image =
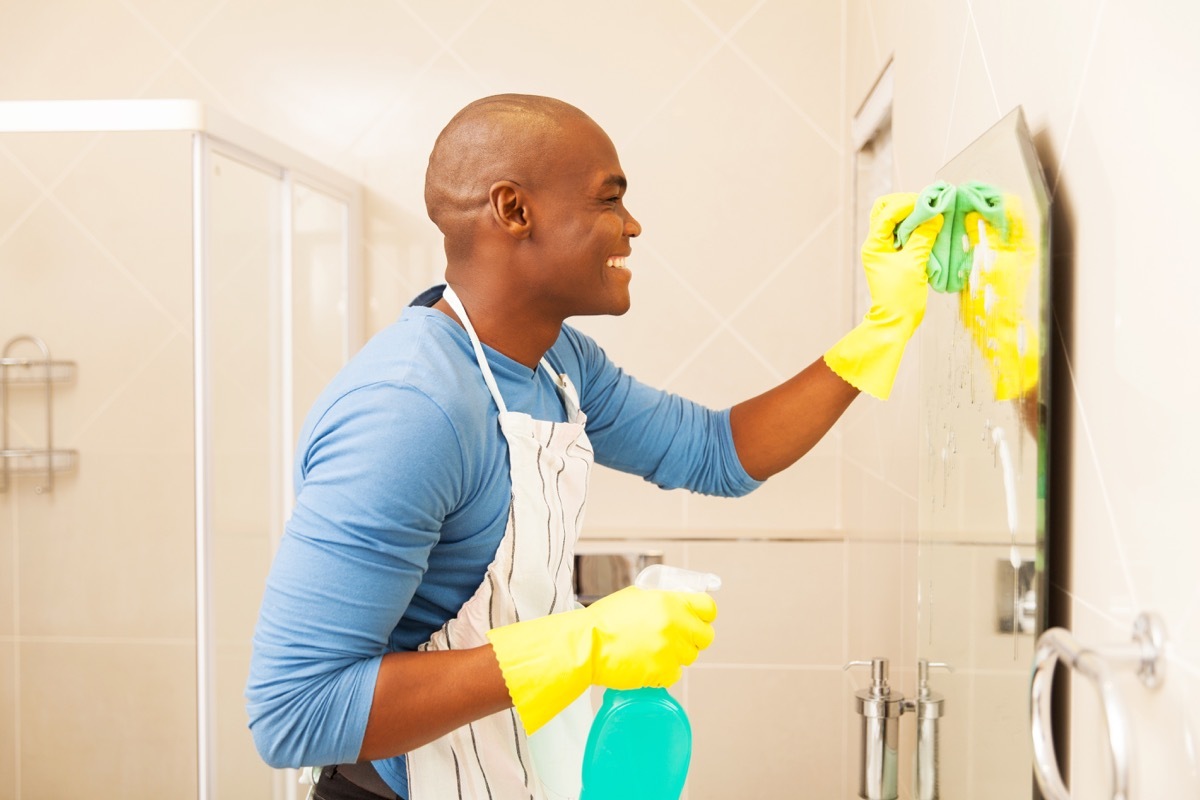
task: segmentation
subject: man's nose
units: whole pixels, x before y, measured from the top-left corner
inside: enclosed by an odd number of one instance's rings
[[[625,235],[631,238],[635,238],[641,234],[642,230],[642,226],[631,214],[627,214],[627,218],[625,224]]]

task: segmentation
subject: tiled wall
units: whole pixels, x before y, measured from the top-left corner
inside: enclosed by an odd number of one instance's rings
[[[1139,798],[1197,796],[1199,782],[1188,741],[1195,742],[1200,716],[1195,711],[1200,690],[1200,591],[1193,566],[1200,561],[1200,425],[1194,412],[1200,392],[1195,369],[1181,367],[1195,336],[1194,298],[1200,294],[1198,274],[1173,233],[1193,228],[1191,186],[1200,177],[1200,157],[1188,132],[1197,129],[1200,113],[1191,99],[1200,62],[1190,41],[1200,29],[1200,12],[1179,3],[1141,5],[1084,1],[1050,4],[1023,1],[995,4],[950,0],[899,5],[880,0],[847,3],[847,92],[852,107],[868,89],[888,57],[896,59],[894,126],[900,186],[915,191],[930,181],[936,169],[1017,104],[1023,106],[1054,194],[1052,534],[1068,542],[1069,561],[1052,597],[1082,643],[1099,645],[1129,641],[1135,615],[1144,609],[1160,612],[1172,643],[1165,687],[1156,694],[1122,681],[1139,737]],[[1096,731],[1099,729],[1094,693],[1078,680],[1072,694],[1071,783],[1077,796],[1107,796],[1107,764]],[[880,482],[897,484],[904,471],[860,470],[852,425],[845,428],[846,494],[875,492]],[[862,422],[881,432],[913,429],[913,423]]]
[[[52,493],[37,493],[41,475],[15,477],[0,502],[0,798],[67,797],[102,791],[117,796],[169,796],[196,779],[194,527],[192,414],[191,197],[191,137],[187,134],[116,134],[0,135],[0,340],[31,333],[48,343],[53,358],[77,363],[76,379],[54,387],[54,446],[79,450],[81,468],[58,476]],[[8,428],[10,447],[45,446],[44,394],[28,384],[9,391]],[[11,355],[36,356],[27,346]]]

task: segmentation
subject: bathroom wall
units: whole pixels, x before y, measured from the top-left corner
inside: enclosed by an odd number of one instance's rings
[[[1192,83],[1200,62],[1192,43],[1200,27],[1200,12],[1182,3],[1139,5],[1097,2],[981,4],[962,1],[897,4],[867,0],[847,4],[847,105],[855,107],[889,57],[894,58],[896,157],[901,188],[919,190],[942,164],[1015,105],[1022,104],[1054,194],[1052,450],[1051,535],[1063,543],[1052,599],[1055,615],[1087,645],[1128,642],[1136,614],[1147,609],[1163,615],[1171,642],[1165,687],[1154,694],[1124,677],[1121,683],[1139,734],[1140,798],[1193,796],[1197,793],[1195,738],[1200,672],[1200,592],[1193,576],[1200,548],[1197,535],[1200,427],[1194,412],[1200,389],[1187,347],[1196,334],[1194,306],[1200,283],[1179,233],[1193,228],[1191,188],[1200,174],[1200,160],[1190,134],[1200,121]],[[907,548],[913,502],[905,476],[915,461],[916,408],[904,408],[902,404],[856,408],[844,429],[844,497],[879,496],[893,486],[903,525],[891,527],[900,543],[867,547],[879,563],[893,547]],[[1071,702],[1070,783],[1078,796],[1106,796],[1107,774],[1094,696],[1087,684],[1076,681]],[[846,502],[846,526],[855,529],[853,502]],[[914,646],[910,628],[898,651]]]
[[[191,136],[183,133],[0,135],[0,344],[21,333],[39,336],[50,346],[52,358],[76,362],[76,380],[54,386],[54,446],[80,451],[79,470],[57,475],[53,492],[38,493],[41,475],[15,477],[0,498],[0,798],[71,797],[96,793],[126,797],[170,797],[196,780],[195,639],[191,257]],[[9,447],[45,446],[45,403],[40,387],[26,385],[9,390]],[[11,355],[37,357],[37,351],[23,346]]]
[[[440,238],[424,214],[421,190],[425,160],[438,129],[468,100],[501,90],[555,94],[584,108],[611,133],[630,179],[629,206],[646,228],[633,250],[635,308],[621,320],[581,320],[617,361],[641,379],[721,407],[768,388],[815,360],[849,325],[844,247],[844,109],[841,3],[798,4],[782,0],[583,4],[537,0],[514,6],[482,0],[436,3],[395,0],[301,4],[270,0],[8,3],[0,31],[0,98],[196,97],[364,182],[370,190],[366,212],[367,328],[374,332],[395,318],[409,298],[441,276]],[[589,547],[662,547],[670,561],[719,572],[724,579],[718,642],[677,690],[687,699],[697,733],[691,798],[741,796],[845,797],[850,685],[840,669],[858,632],[845,632],[847,593],[862,589],[860,571],[840,532],[840,434],[835,431],[805,461],[742,502],[663,492],[627,477],[599,470],[589,513]],[[31,758],[0,741],[0,798],[12,796],[9,765]],[[194,781],[193,741],[179,736],[170,749],[189,766],[177,771],[182,786]],[[157,579],[130,587],[152,605]],[[0,709],[8,709],[12,679],[0,679]],[[13,664],[11,638],[0,638],[4,669]],[[25,766],[24,797],[37,790]],[[140,712],[126,709],[127,724],[137,727]],[[106,368],[88,358],[89,374]],[[129,748],[131,761],[150,748]]]

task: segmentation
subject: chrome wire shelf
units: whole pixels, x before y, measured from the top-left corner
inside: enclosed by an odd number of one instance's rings
[[[53,388],[56,383],[66,383],[75,380],[76,368],[74,362],[52,360],[46,344],[39,337],[20,335],[8,340],[0,357],[0,468],[0,492],[7,491],[11,476],[25,474],[42,474],[45,481],[34,489],[39,493],[53,491],[55,473],[72,470],[76,467],[78,455],[76,450],[58,449],[53,446]],[[37,387],[43,391],[45,404],[45,446],[32,448],[10,448],[9,426],[11,411],[9,387]],[[13,356],[13,351],[21,344],[33,345],[38,351],[39,357],[29,358]]]

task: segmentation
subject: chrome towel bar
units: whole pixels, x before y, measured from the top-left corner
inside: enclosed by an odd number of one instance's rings
[[[1165,632],[1161,619],[1153,613],[1142,613],[1135,621],[1132,643],[1090,649],[1081,646],[1067,629],[1053,628],[1045,631],[1037,641],[1031,690],[1031,728],[1036,780],[1047,800],[1071,800],[1071,794],[1064,785],[1057,766],[1051,723],[1052,684],[1056,663],[1060,660],[1071,669],[1089,679],[1099,695],[1102,720],[1107,733],[1111,754],[1113,800],[1128,800],[1133,744],[1129,720],[1112,677],[1111,667],[1136,667],[1138,677],[1147,688],[1156,689],[1163,681],[1165,665]]]

